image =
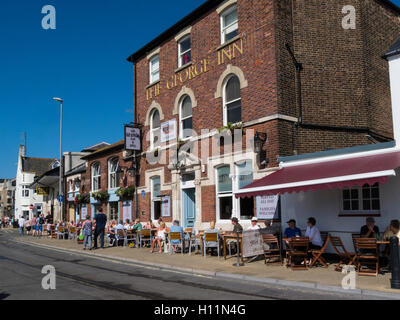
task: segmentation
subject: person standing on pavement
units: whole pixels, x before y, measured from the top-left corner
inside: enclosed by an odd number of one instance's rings
[[[100,237],[100,246],[103,250],[104,248],[104,241],[105,229],[107,220],[107,216],[103,213],[103,209],[101,208],[100,208],[94,218],[95,222],[94,242],[94,249],[97,249],[97,239],[99,235]]]
[[[19,227],[19,231],[20,235],[23,235],[24,233],[24,228],[25,220],[23,216],[21,216],[18,221]]]
[[[86,244],[88,244],[89,250],[92,250],[92,234],[93,224],[90,215],[87,215],[82,227],[84,239],[83,242],[83,250],[86,250]]]

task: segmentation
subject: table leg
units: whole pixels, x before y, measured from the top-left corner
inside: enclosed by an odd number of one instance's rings
[[[223,241],[224,249],[224,258],[226,261],[226,239],[225,237]]]

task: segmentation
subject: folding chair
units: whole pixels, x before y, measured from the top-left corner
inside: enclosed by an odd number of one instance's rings
[[[77,236],[77,231],[76,227],[70,226],[68,232],[69,230],[68,238],[71,239],[75,240]]]
[[[352,265],[353,263],[353,259],[355,255],[355,253],[351,253],[346,250],[340,237],[335,237],[331,236],[330,239],[332,246],[338,255],[340,260],[338,265],[336,266],[335,271],[340,271],[342,270],[342,266],[343,264],[348,265]]]
[[[325,241],[321,249],[317,250],[314,249],[309,251],[313,256],[313,260],[311,262],[309,266],[309,268],[313,267],[318,261],[323,267],[328,268],[328,265],[326,261],[323,257],[322,255],[325,251],[328,244],[330,240],[330,236],[328,234],[327,237],[326,236]]]
[[[357,252],[356,245],[356,239],[359,239],[361,237],[360,234],[361,233],[352,233],[352,239],[355,252]]]
[[[143,229],[140,231],[139,238],[140,239],[139,242],[140,248],[142,248],[144,242],[149,242],[151,246],[152,239],[151,230],[149,229]]]
[[[203,249],[204,251],[204,257],[206,257],[206,254],[207,248],[217,248],[218,256],[219,259],[220,255],[220,248],[219,237],[217,232],[206,232],[204,235]]]
[[[170,232],[169,235],[169,253],[172,254],[172,245],[171,241],[178,241],[179,239],[180,243],[179,244],[175,244],[175,246],[180,246],[182,255],[184,252],[184,240],[181,233],[179,232]]]
[[[50,230],[50,238],[55,238],[55,239],[57,238],[56,227],[53,225],[51,225]]]
[[[264,248],[264,254],[266,259],[269,261],[265,260],[265,264],[270,262],[271,258],[278,258],[278,261],[277,261],[273,263],[277,263],[282,264],[282,258],[281,254],[280,245],[277,237],[271,234],[262,234],[263,238],[264,244],[268,246],[268,248],[267,249],[265,245]]]
[[[121,240],[123,240],[123,246],[126,247],[127,245],[127,238],[126,231],[122,229],[118,229],[116,234],[116,238],[117,248],[119,244],[120,239]]]
[[[192,234],[189,238],[189,255],[191,255],[192,250],[192,246],[193,248],[194,246],[197,253],[197,248],[200,248],[201,250],[201,235],[194,235]]]
[[[307,258],[309,246],[309,238],[305,238],[301,237],[301,238],[294,237],[289,240],[289,249],[287,253],[288,260],[288,264],[289,264],[292,270],[307,270]],[[297,260],[302,260],[303,264],[297,264],[295,263],[299,261]]]
[[[127,242],[128,246],[129,244],[129,242],[134,242],[134,245],[137,246],[137,233],[131,230],[127,230],[126,232]]]
[[[359,275],[373,275],[377,276],[379,271],[379,261],[378,246],[375,239],[371,238],[357,238],[356,241],[356,260],[357,270]],[[367,268],[371,266],[375,268]]]
[[[57,227],[57,239],[60,239],[62,237],[64,240],[65,238],[65,228],[63,227]]]

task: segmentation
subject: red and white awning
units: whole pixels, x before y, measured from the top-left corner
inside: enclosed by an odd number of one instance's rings
[[[279,170],[249,185],[235,193],[236,198],[241,198],[289,193],[304,191],[312,191],[324,189],[329,189],[362,186],[366,184],[371,185],[378,183],[382,184],[386,182],[390,176],[396,176],[395,169],[400,168],[400,151],[396,151],[366,156],[361,156],[353,157],[336,160],[331,159],[327,160],[307,161],[297,164],[289,164],[285,165]]]

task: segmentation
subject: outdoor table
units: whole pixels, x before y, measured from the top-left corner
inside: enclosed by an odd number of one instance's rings
[[[227,233],[222,235],[221,235],[223,239],[224,254],[224,258],[225,260],[227,259],[226,254],[226,241],[229,239],[237,240],[237,235],[232,233],[233,234],[229,234]],[[241,258],[242,263],[243,261],[243,252],[242,237],[242,233],[240,233],[239,236],[240,249],[242,253]]]

